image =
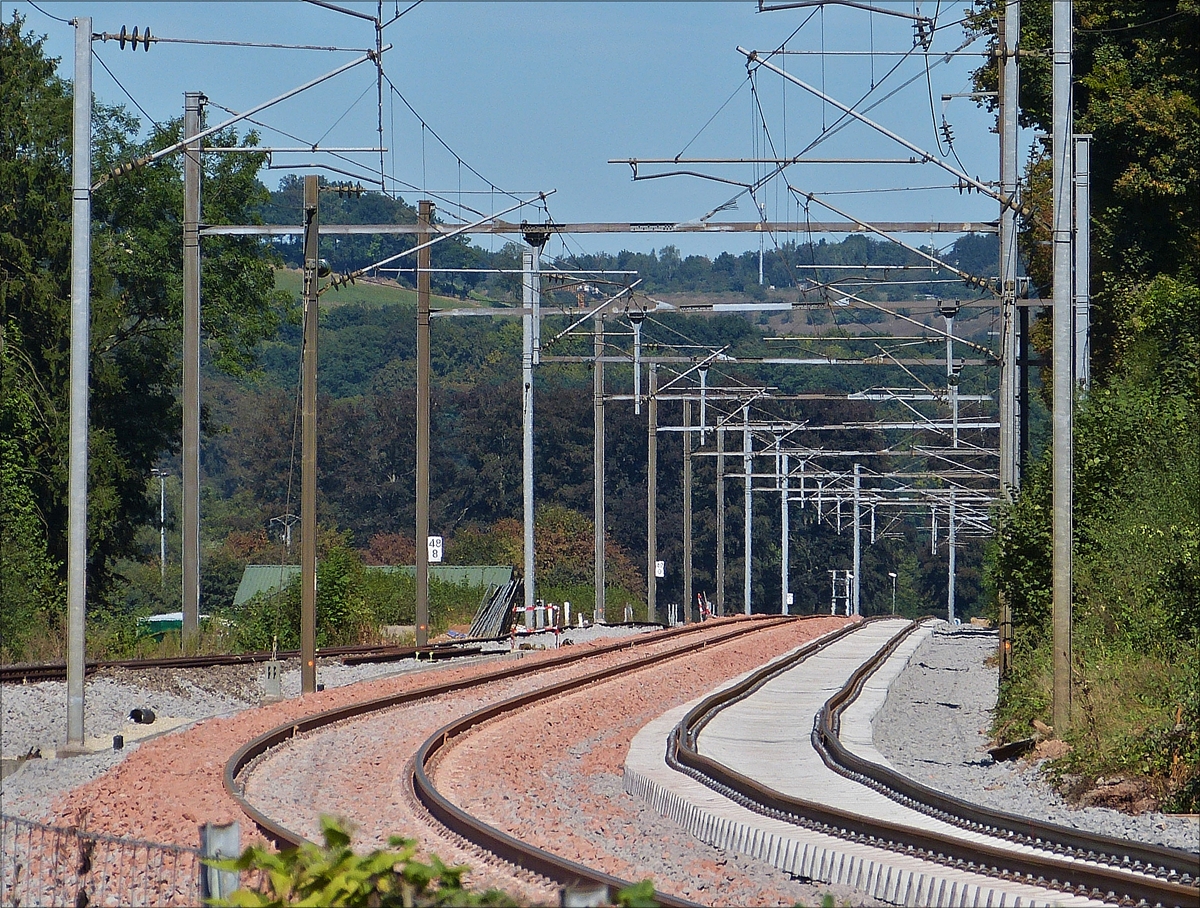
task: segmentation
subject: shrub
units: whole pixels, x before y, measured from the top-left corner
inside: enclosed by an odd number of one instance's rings
[[[343,908],[419,908],[433,906],[512,906],[520,904],[498,888],[475,893],[462,886],[468,866],[447,866],[436,856],[430,856],[428,864],[417,859],[417,840],[391,836],[388,850],[378,849],[360,857],[350,847],[351,835],[340,821],[323,815],[321,823],[324,846],[310,844],[276,853],[263,846],[249,846],[238,859],[205,861],[218,870],[258,873],[262,881],[262,889],[238,889],[227,899],[210,901],[215,906],[258,906],[316,905]],[[646,879],[615,894],[615,904],[624,908],[655,908],[653,881]]]

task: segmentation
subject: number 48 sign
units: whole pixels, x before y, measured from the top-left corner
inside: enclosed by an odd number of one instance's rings
[[[428,563],[441,563],[443,555],[443,537],[439,535],[432,535],[427,537],[428,559]]]

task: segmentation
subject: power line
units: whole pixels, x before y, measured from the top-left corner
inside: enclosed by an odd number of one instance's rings
[[[36,10],[49,18],[64,24],[72,25],[72,20],[63,19],[59,17],[49,13],[44,10],[31,0],[25,0]]]
[[[121,90],[145,117],[158,128],[161,128],[161,124],[150,115],[125,87],[115,75],[100,56],[96,53],[94,47],[91,54],[101,66],[109,75]]]

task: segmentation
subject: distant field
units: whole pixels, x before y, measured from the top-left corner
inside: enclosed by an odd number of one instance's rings
[[[416,292],[393,284],[368,282],[359,279],[357,283],[326,292],[321,295],[321,306],[329,307],[352,303],[361,303],[369,305],[386,305],[403,304],[416,305]],[[297,269],[277,269],[275,273],[275,288],[288,291],[299,297],[302,290],[302,273]],[[434,294],[431,298],[431,306],[436,309],[476,307],[482,305],[478,301],[444,297]]]

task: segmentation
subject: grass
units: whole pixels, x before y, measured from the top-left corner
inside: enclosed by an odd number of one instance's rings
[[[415,306],[417,302],[417,292],[389,281],[380,281],[359,279],[356,283],[323,293],[320,298],[322,307],[329,308],[349,304],[362,304],[376,306],[403,304]],[[299,297],[302,291],[302,273],[295,269],[275,269],[275,289],[285,290]],[[473,299],[461,299],[433,294],[431,298],[431,309],[452,308],[475,308],[490,305],[486,302]]]
[[[1194,658],[1182,653],[1142,653],[1119,647],[1077,649],[1073,669],[1072,727],[1056,731],[1073,749],[1046,768],[1050,778],[1065,795],[1077,795],[1092,787],[1099,777],[1122,777],[1138,783],[1146,793],[1158,799],[1165,810],[1195,811],[1200,787],[1196,764],[1200,734],[1197,730],[1196,714],[1200,690]],[[1050,649],[1048,645],[1028,654],[1008,682],[993,724],[993,734],[1000,740],[1013,740],[1031,734],[1031,721],[1036,718],[1049,722],[1052,682]]]

